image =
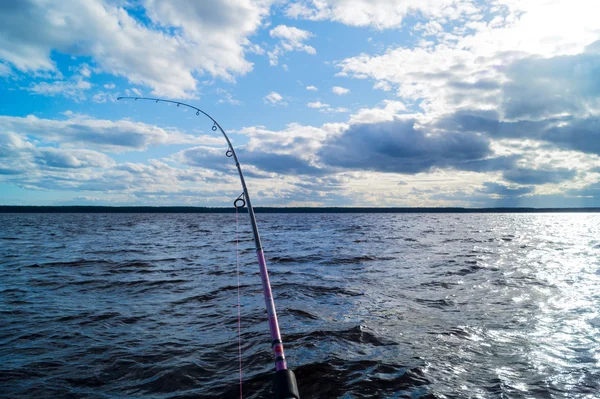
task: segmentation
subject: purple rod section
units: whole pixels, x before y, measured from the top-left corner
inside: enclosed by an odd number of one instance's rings
[[[257,253],[263,287],[265,303],[268,315],[268,321],[273,344],[272,347],[275,360],[276,370],[278,371],[287,369],[287,364],[285,358],[283,346],[282,342],[272,293],[266,264],[263,251],[261,248]]]

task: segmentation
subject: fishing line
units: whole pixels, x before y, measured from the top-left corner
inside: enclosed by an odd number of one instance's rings
[[[239,367],[239,375],[240,395],[240,399],[243,399],[243,391],[242,384],[243,380],[242,375],[242,359],[241,336],[241,313],[240,290],[240,280],[239,257],[239,234],[238,211],[238,207],[235,207],[236,213],[236,260],[237,282],[237,300],[238,322],[238,345]]]

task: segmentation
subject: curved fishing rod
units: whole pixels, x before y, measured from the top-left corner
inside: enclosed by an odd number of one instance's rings
[[[255,215],[242,171],[236,152],[229,138],[218,122],[214,118],[204,111],[194,106],[181,102],[156,98],[136,97],[124,97],[117,97],[117,100],[125,99],[142,100],[177,104],[177,106],[184,106],[195,110],[197,116],[201,113],[210,119],[213,123],[212,130],[216,131],[218,128],[226,140],[229,148],[225,155],[228,157],[233,157],[239,174],[243,192],[234,202],[235,208],[241,208],[247,206],[253,233],[256,250],[259,266],[270,331],[272,340],[272,348],[275,361],[275,366],[276,370],[274,382],[274,391],[276,399],[300,399],[294,374],[287,366],[272,293],[270,282],[262,245],[256,222]]]

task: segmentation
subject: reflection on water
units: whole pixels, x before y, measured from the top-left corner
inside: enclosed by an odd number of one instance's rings
[[[324,214],[258,214],[290,365],[295,369],[304,398],[426,397],[445,398],[595,397],[600,390],[600,217],[596,214]],[[235,397],[237,390],[237,331],[234,215],[186,214],[131,214],[3,215],[0,220],[0,397],[103,397],[148,396],[156,398]],[[246,398],[270,397],[272,361],[261,287],[249,229],[244,218],[241,231],[242,337]]]

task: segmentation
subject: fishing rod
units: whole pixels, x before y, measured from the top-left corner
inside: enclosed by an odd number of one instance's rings
[[[234,207],[239,208],[247,207],[249,217],[252,228],[262,283],[264,296],[268,318],[268,322],[272,340],[271,345],[275,362],[274,391],[275,399],[300,399],[294,373],[287,366],[274,302],[263,249],[252,205],[240,164],[236,153],[229,138],[218,122],[206,112],[194,106],[181,102],[155,98],[137,97],[125,97],[117,97],[117,100],[125,99],[142,100],[176,104],[178,108],[182,106],[195,110],[198,117],[201,113],[213,121],[212,131],[219,129],[227,141],[228,149],[225,155],[234,159],[243,190],[242,194],[234,201]]]

